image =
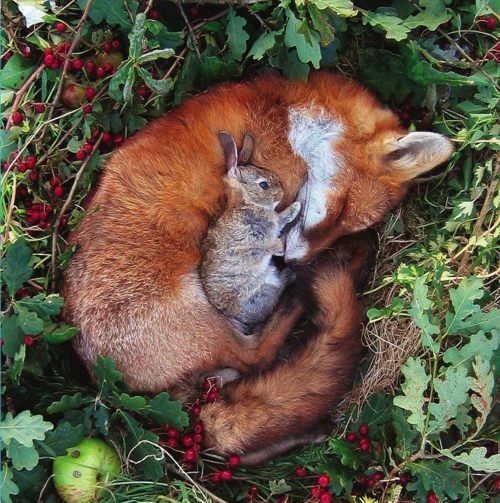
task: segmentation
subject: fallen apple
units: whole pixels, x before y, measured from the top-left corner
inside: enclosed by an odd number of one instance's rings
[[[102,440],[86,438],[77,445],[68,449],[66,455],[55,457],[53,465],[53,481],[57,491],[63,500],[67,503],[90,503],[98,499],[101,491],[120,471],[120,459],[115,450]]]

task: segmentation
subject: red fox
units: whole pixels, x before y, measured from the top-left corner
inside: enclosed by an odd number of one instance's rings
[[[328,259],[326,252],[339,237],[369,228],[400,202],[413,178],[450,158],[453,144],[440,134],[421,132],[408,133],[399,125],[397,117],[357,83],[326,72],[316,72],[305,83],[265,74],[247,82],[224,84],[186,101],[183,105],[153,122],[118,149],[109,159],[98,186],[87,204],[88,215],[69,239],[78,246],[64,276],[65,316],[82,330],[74,345],[89,370],[98,355],[112,355],[132,390],[153,393],[168,389],[173,397],[188,399],[194,394],[200,376],[224,368],[234,369],[243,376],[223,389],[221,400],[202,409],[208,445],[223,453],[237,452],[249,455],[264,450],[253,459],[260,460],[295,443],[289,437],[306,435],[321,417],[350,386],[360,350],[359,328],[363,314],[355,295],[353,270]],[[285,192],[278,211],[297,201],[302,207],[286,238],[285,261],[311,273],[299,283],[310,290],[307,300],[314,300],[311,310],[300,294],[286,293],[258,336],[244,336],[207,300],[200,281],[201,244],[210,223],[221,214],[225,206],[223,179],[226,164],[218,133],[228,131],[240,148],[247,133],[255,139],[250,164],[267,168],[277,176]],[[309,323],[304,335],[309,342],[285,363],[270,366],[284,342],[306,312]]]

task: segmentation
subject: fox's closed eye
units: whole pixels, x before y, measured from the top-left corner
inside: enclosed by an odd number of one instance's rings
[[[264,181],[260,181],[262,182],[259,182],[259,186],[264,190],[268,190],[269,189],[269,185],[268,182]]]

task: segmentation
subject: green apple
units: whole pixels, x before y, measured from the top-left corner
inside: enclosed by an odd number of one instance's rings
[[[53,465],[53,481],[57,491],[63,500],[67,503],[90,503],[98,499],[101,491],[120,471],[120,459],[115,450],[102,440],[86,438],[77,445],[68,449],[66,455],[55,457]]]

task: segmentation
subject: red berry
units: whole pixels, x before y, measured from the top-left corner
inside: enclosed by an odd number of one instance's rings
[[[26,163],[21,161],[21,162],[18,163],[17,168],[19,172],[23,173],[27,171],[28,169],[27,165]]]
[[[95,72],[96,68],[95,62],[89,61],[85,64],[85,69],[88,74],[91,74]]]
[[[496,18],[493,16],[480,16],[478,19],[478,25],[480,30],[490,32],[494,30],[496,26],[497,22]]]
[[[319,486],[325,488],[329,486],[331,480],[329,476],[326,474],[322,474],[318,476],[317,482]]]
[[[85,143],[82,148],[83,151],[87,154],[91,154],[93,150],[93,148],[92,144],[86,143]]]
[[[73,60],[71,64],[72,68],[74,71],[78,71],[82,70],[83,66],[84,65],[82,60],[80,58],[76,58],[78,59]]]
[[[365,423],[363,423],[359,426],[358,431],[359,432],[361,436],[362,435],[366,436],[369,432],[369,428],[367,424]]]
[[[191,411],[192,415],[197,416],[199,416],[201,412],[201,407],[198,403],[191,408]]]
[[[35,155],[28,155],[25,161],[27,166],[29,169],[33,169],[36,167],[37,159]]]
[[[191,462],[192,462],[196,461],[197,457],[197,452],[193,449],[187,449],[184,455],[185,460]]]
[[[45,230],[46,228],[47,230],[50,226],[50,223],[48,221],[42,220],[39,223],[39,227]]]
[[[366,452],[370,450],[370,442],[366,437],[362,437],[359,442],[359,446],[361,451]]]
[[[30,346],[32,346],[35,342],[35,337],[34,337],[31,335],[25,335],[24,338],[24,344],[29,347]]]
[[[30,180],[34,182],[36,182],[38,180],[39,176],[38,172],[34,171],[31,171],[29,175]]]
[[[60,22],[57,22],[55,26],[56,30],[60,33],[64,33],[67,29],[67,27],[64,23]]]
[[[307,476],[308,472],[306,468],[302,466],[298,466],[300,467],[296,467],[294,471],[295,476],[299,477],[303,477]]]
[[[201,433],[195,433],[193,437],[195,443],[197,444],[201,444],[203,441],[203,434]]]
[[[60,64],[59,60],[55,60],[50,66],[51,69],[55,70],[59,69],[60,65]]]
[[[87,155],[84,150],[80,150],[75,153],[75,157],[76,159],[81,161],[85,159]]]
[[[168,436],[171,438],[179,438],[180,434],[181,433],[177,430],[173,428],[171,428],[168,432]]]
[[[157,10],[151,9],[148,13],[148,17],[151,19],[157,20],[160,19],[160,14]]]
[[[194,443],[194,437],[191,435],[184,435],[182,438],[182,444],[186,447],[192,447]]]
[[[12,166],[10,162],[6,161],[5,161],[2,166],[3,170],[7,172],[10,171],[10,170]]]
[[[400,484],[403,486],[407,485],[410,480],[410,477],[408,475],[404,474],[400,476],[399,479]]]
[[[44,104],[40,103],[36,103],[38,104],[34,104],[34,111],[37,113],[41,113],[45,112],[46,108]]]
[[[382,480],[384,476],[382,471],[376,471],[372,476],[373,479],[378,482],[378,481]]]
[[[176,448],[177,446],[177,439],[175,438],[168,438],[167,441],[167,445],[171,448]]]
[[[20,125],[23,121],[23,117],[24,119],[23,113],[19,111],[16,111],[11,114],[11,122],[15,125]]]
[[[113,137],[113,142],[115,146],[119,146],[120,145],[124,142],[124,138],[122,135],[118,134]]]
[[[103,66],[103,70],[105,74],[110,74],[114,73],[114,66],[110,63],[105,63]]]
[[[11,50],[7,50],[1,57],[2,61],[6,63],[13,55],[14,54]]]
[[[372,488],[375,486],[376,482],[373,478],[369,477],[366,481],[366,486],[371,489]]]
[[[221,477],[220,473],[216,472],[212,474],[211,473],[211,478],[212,482],[216,483],[220,483],[221,481]]]
[[[321,494],[321,489],[319,486],[315,486],[310,489],[310,491],[311,497],[315,498],[319,498]]]
[[[199,422],[198,422],[194,424],[193,431],[198,434],[203,432],[203,424]]]
[[[59,186],[53,188],[53,192],[55,197],[61,197],[64,195],[64,191],[63,187]]]
[[[83,113],[86,115],[92,113],[93,109],[92,105],[90,104],[85,104],[82,108]]]
[[[121,46],[121,44],[119,40],[114,39],[113,41],[112,39],[112,48],[116,50],[119,50]]]
[[[348,442],[352,442],[356,441],[358,437],[357,433],[353,432],[348,432],[346,435],[346,439]]]
[[[96,93],[94,88],[89,86],[85,88],[85,95],[87,99],[91,100],[95,97]]]
[[[106,73],[104,69],[101,67],[97,67],[95,71],[98,78],[102,78],[104,77]]]
[[[328,493],[325,493],[321,494],[320,499],[320,503],[330,503],[334,500],[333,499],[331,494],[327,492]]]
[[[241,463],[241,459],[239,455],[233,454],[234,455],[230,455],[227,462],[230,467],[236,467],[240,465]]]
[[[60,222],[60,226],[65,227],[68,223],[68,218],[67,216],[63,216],[62,218],[61,216]]]
[[[50,179],[50,183],[51,187],[56,187],[60,185],[60,179],[58,177],[54,176]]]
[[[27,45],[21,47],[21,52],[23,56],[27,59],[31,58],[32,52],[31,48]]]
[[[256,497],[259,491],[259,490],[258,486],[254,485],[251,485],[248,490],[247,495],[249,499],[252,499]]]
[[[105,52],[109,53],[111,51],[112,47],[112,42],[110,41],[106,41],[108,42],[103,43],[102,48],[104,51]]]
[[[500,490],[500,478],[497,478],[495,481],[495,486],[496,490]]]
[[[220,472],[220,476],[221,480],[228,481],[230,481],[233,477],[233,476],[230,470],[225,469],[227,470],[223,470]]]
[[[431,491],[427,495],[427,503],[439,503],[439,499],[435,493]]]

